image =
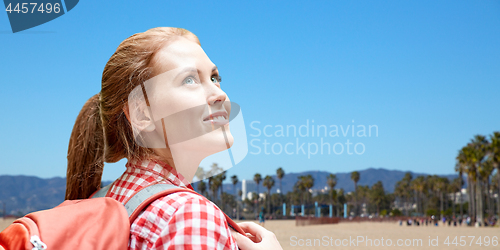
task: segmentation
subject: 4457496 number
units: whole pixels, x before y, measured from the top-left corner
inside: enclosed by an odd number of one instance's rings
[[[449,236],[445,238],[444,244],[448,246],[452,245],[457,246],[469,246],[476,245],[480,246],[484,245],[485,246],[489,246],[490,244],[493,246],[497,246],[498,244],[498,237],[494,236],[490,238],[489,236],[480,236],[476,238],[476,236],[455,236],[454,238],[450,238],[450,236]]]
[[[17,3],[12,9],[12,3],[9,3],[9,4],[6,9],[6,12],[10,13],[14,12],[21,13],[33,13],[36,11],[42,13],[58,13],[62,10],[61,9],[60,3],[45,3],[45,6],[43,3],[37,4],[39,3]],[[38,9],[37,7],[38,4]]]

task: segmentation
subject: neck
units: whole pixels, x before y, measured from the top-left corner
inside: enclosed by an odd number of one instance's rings
[[[187,150],[177,146],[173,146],[168,149],[164,149],[154,150],[157,156],[152,157],[166,163],[172,167],[185,178],[185,180],[191,183],[200,164],[204,157],[198,153]]]

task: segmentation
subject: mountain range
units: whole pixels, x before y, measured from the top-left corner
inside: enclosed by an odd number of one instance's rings
[[[426,176],[429,174],[421,173],[417,173],[409,171],[391,170],[380,168],[367,168],[369,169],[357,171],[360,173],[360,179],[356,185],[368,185],[370,187],[378,181],[382,182],[385,190],[390,193],[394,192],[394,188],[397,182],[401,180],[406,173],[410,172],[414,178],[422,175]],[[327,185],[327,177],[332,173],[325,171],[306,171],[298,173],[286,173],[282,180],[282,192],[285,193],[293,191],[293,187],[297,181],[299,176],[310,174],[314,180],[313,190],[319,190],[324,189]],[[349,192],[354,191],[354,183],[351,179],[351,172],[339,173],[334,173],[337,178],[337,183],[334,189],[344,189],[344,191]],[[247,192],[257,192],[256,183],[252,180],[246,180],[247,186]],[[224,184],[223,191],[233,194],[234,188],[232,184]],[[279,188],[279,181],[275,175],[271,175],[275,179],[275,184],[271,190],[271,193],[277,192]],[[457,174],[451,174],[447,175],[438,175],[447,178],[451,180],[459,176]],[[259,193],[267,192],[267,188],[263,186],[261,181],[259,185]],[[241,179],[236,186],[236,190],[241,189]],[[227,176],[225,180],[230,180],[231,176]],[[264,179],[265,175],[261,177]]]
[[[2,214],[3,205],[5,204],[7,214],[19,215],[23,215],[30,212],[51,208],[59,204],[64,200],[65,192],[66,179],[59,177],[45,179],[32,176],[18,176],[0,175],[0,214]],[[371,186],[378,181],[382,181],[385,190],[390,193],[394,191],[394,187],[397,182],[402,179],[407,171],[392,170],[369,168],[368,169],[359,171],[360,175],[360,179],[357,185],[366,185]],[[282,188],[281,192],[286,193],[293,190],[293,187],[299,176],[310,174],[314,179],[314,183],[313,190],[320,190],[326,187],[327,176],[331,173],[326,171],[307,171],[298,173],[286,173],[282,181]],[[354,191],[354,184],[350,177],[351,173],[335,173],[337,177],[337,184],[335,188],[342,188],[347,192]],[[241,188],[241,179],[235,187],[230,181],[231,176],[226,176],[226,182],[223,186],[223,191],[232,194]],[[254,180],[247,180],[247,192],[257,192],[256,186]],[[275,184],[271,191],[273,193],[279,189],[279,181],[274,174]],[[267,192],[267,188],[263,187],[261,182],[259,185],[259,192]],[[450,179],[456,178],[458,174],[441,175]],[[428,175],[423,173],[415,173],[411,172],[414,178],[420,175]],[[111,183],[107,180],[104,184]],[[196,188],[196,182],[192,185]]]

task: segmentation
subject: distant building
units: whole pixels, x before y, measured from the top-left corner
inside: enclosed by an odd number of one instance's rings
[[[247,188],[246,181],[244,178],[242,181],[242,198],[241,196],[242,201],[245,200],[245,199],[247,195]]]
[[[452,193],[447,193],[448,199],[452,200],[454,199],[455,204],[462,204],[469,201],[469,195],[466,188],[462,188],[460,192]]]

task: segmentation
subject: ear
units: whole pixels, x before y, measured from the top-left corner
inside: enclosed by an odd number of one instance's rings
[[[138,101],[133,101],[133,103],[129,103],[124,106],[123,110],[127,118],[131,124],[133,128],[137,129],[139,131],[151,132],[155,130],[154,120],[153,120],[151,111],[150,107],[146,105],[146,103]]]

